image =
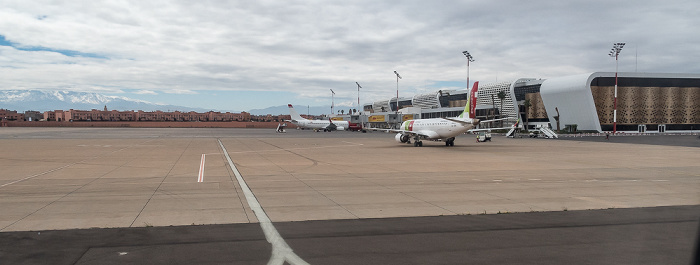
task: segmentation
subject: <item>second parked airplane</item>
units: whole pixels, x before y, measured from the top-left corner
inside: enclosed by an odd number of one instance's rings
[[[349,123],[348,121],[324,120],[311,120],[303,118],[293,107],[292,104],[288,104],[289,109],[291,118],[290,122],[303,129],[312,129],[316,131],[333,131],[337,130],[341,131],[346,130],[361,130],[362,128],[361,124]]]

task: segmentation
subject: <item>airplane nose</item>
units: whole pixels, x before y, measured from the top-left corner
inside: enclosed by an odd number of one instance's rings
[[[473,119],[472,124],[475,126],[480,124],[480,120],[478,119]]]

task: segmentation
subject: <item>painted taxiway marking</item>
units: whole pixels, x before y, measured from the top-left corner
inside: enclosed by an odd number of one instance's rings
[[[11,185],[17,183],[34,178],[40,176],[48,174],[74,165],[85,161],[86,160],[78,162],[77,162],[62,166],[62,167],[57,168],[46,171],[41,173],[26,177],[22,179],[17,180],[7,183],[0,185],[0,188]]]
[[[349,144],[345,145],[336,145],[324,146],[308,147],[288,148],[284,148],[269,150],[260,150],[248,151],[230,152],[234,154],[249,153],[254,153],[275,152],[287,151],[296,150],[305,150],[316,149],[331,148],[346,147],[363,146],[364,144],[355,143],[344,141],[342,142],[347,143]]]
[[[51,169],[47,171],[30,176],[20,179],[7,183],[0,185],[0,189],[1,188],[18,183],[31,179],[58,171],[72,166],[78,164],[86,162],[106,155],[122,151],[123,150],[130,148],[135,145],[131,145],[105,154],[100,154],[84,160],[68,164],[57,168]]]
[[[198,178],[198,182],[203,182],[204,177],[204,173],[205,159],[206,155],[204,154],[202,154],[201,159],[199,171]]]
[[[231,159],[220,139],[217,139],[227,160],[229,166],[233,172],[240,186],[251,209],[255,214],[261,226],[267,241],[273,246],[272,255],[267,264],[283,265],[285,261],[292,265],[308,265],[308,263],[295,254],[291,248],[284,240],[274,226],[272,222],[266,214],[253,193],[248,186],[240,173]]]

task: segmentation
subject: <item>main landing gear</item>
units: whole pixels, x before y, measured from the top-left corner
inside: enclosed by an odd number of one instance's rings
[[[422,145],[422,142],[418,136],[414,137],[414,147],[422,147],[423,143]]]
[[[455,138],[453,136],[452,138],[448,138],[445,142],[446,146],[454,146],[454,142]]]

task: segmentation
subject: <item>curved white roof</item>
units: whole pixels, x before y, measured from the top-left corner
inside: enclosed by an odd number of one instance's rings
[[[568,76],[548,79],[543,82],[540,88],[540,93],[552,127],[556,130],[556,121],[554,118],[557,114],[556,108],[558,108],[560,117],[560,128],[564,128],[565,124],[576,124],[579,130],[592,130],[601,131],[600,125],[590,86],[590,82],[595,75],[592,73]]]

